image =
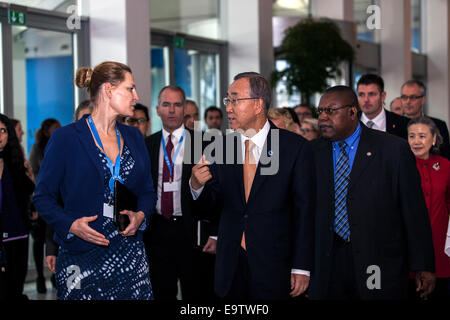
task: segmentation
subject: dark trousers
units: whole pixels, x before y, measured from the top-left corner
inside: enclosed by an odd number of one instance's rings
[[[9,300],[18,300],[24,298],[23,293],[24,285],[28,267],[28,244],[29,238],[4,242],[3,244],[6,255],[6,272],[1,275],[2,279],[0,283],[3,288],[0,289],[6,296],[5,298]]]
[[[214,277],[215,259],[216,255],[202,252],[202,248],[195,248],[193,254],[195,285],[195,299],[200,302],[207,301],[211,302],[214,301],[218,301],[219,299],[215,293],[214,288]]]
[[[192,241],[187,234],[182,218],[174,218],[167,220],[160,215],[155,213],[150,223],[150,227],[145,236],[145,242],[150,269],[150,278],[154,294],[155,300],[176,300],[178,292],[178,279],[180,279],[182,300],[193,300],[195,297],[194,293],[195,287],[192,251]]]
[[[333,245],[332,256],[332,268],[326,300],[359,300],[360,298],[357,288],[357,284],[355,274],[352,251],[351,242],[346,242],[337,235],[335,235]]]
[[[43,271],[44,263],[44,248],[46,237],[46,223],[40,216],[32,226],[31,232],[33,237],[33,256],[36,268],[36,273],[37,271],[38,278],[44,278],[44,269]]]
[[[247,253],[245,250],[240,247],[239,250],[238,263],[230,290],[224,298],[224,300],[238,301],[259,300],[286,300],[290,298],[288,285],[285,290],[273,290],[273,288],[266,288],[258,285],[252,277],[252,271],[249,267]],[[269,278],[271,275],[267,275]]]
[[[229,292],[224,298],[224,300],[235,300],[239,301],[252,299],[252,295],[250,283],[251,276],[250,275],[250,271],[248,265],[247,255],[246,251],[241,248],[240,247],[239,252],[238,263],[234,278]]]

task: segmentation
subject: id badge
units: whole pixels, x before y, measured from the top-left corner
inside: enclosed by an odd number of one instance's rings
[[[164,187],[163,191],[166,192],[172,192],[177,191],[179,190],[178,185],[178,183],[172,182],[164,182]]]
[[[114,215],[114,207],[106,203],[104,203],[103,208],[103,216],[108,218],[113,219]]]

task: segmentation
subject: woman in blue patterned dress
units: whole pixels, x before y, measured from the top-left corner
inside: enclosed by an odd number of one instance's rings
[[[142,240],[142,235],[156,202],[156,198],[150,172],[150,161],[142,135],[136,128],[123,125],[116,121],[117,116],[132,116],[135,104],[138,98],[130,68],[123,64],[115,62],[104,62],[93,70],[84,67],[77,70],[76,83],[79,88],[87,87],[94,108],[92,114],[83,116],[79,121],[56,130],[48,143],[40,170],[33,202],[45,221],[55,230],[55,241],[60,245],[56,265],[57,299],[121,299],[154,299],[149,276],[149,266]],[[138,197],[138,209],[134,212],[125,210],[120,213],[128,215],[131,224],[120,233],[113,222],[113,196],[115,179],[126,185]]]

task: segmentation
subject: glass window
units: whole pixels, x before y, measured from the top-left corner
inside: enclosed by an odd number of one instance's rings
[[[77,5],[78,1],[76,0],[1,0],[1,2],[18,5],[45,10],[60,12],[67,13],[67,9],[72,5]]]
[[[173,0],[169,1],[165,0],[150,0],[150,18],[151,28],[154,28],[166,30],[215,39],[219,39],[219,0]]]
[[[374,30],[368,29],[367,24],[368,15],[367,12],[367,8],[371,5],[375,4],[375,0],[354,0],[354,20],[357,26],[357,35],[358,39],[373,42],[375,41],[375,34]]]
[[[311,12],[311,6],[310,8],[311,0],[275,0],[273,6],[273,15],[276,16],[297,17],[308,16]]]
[[[411,0],[411,38],[412,50],[417,52],[421,52],[421,0]]]
[[[206,129],[205,125],[202,118],[205,109],[212,105],[218,106],[218,76],[219,72],[218,67],[218,55],[206,53],[197,50],[179,49],[174,49],[174,83],[182,88],[185,92],[187,98],[195,101],[199,109],[200,121],[202,124],[202,129]],[[158,103],[157,98],[160,91],[164,86],[170,83],[169,70],[169,49],[166,47],[152,46],[151,53],[152,57],[151,61],[152,85],[152,134],[162,129],[161,121],[156,112],[156,107]]]
[[[158,95],[160,91],[164,86],[168,85],[170,81],[169,70],[169,57],[169,47],[155,46],[152,45],[151,50],[151,85],[152,95],[151,116],[151,132],[153,133],[161,130],[162,126],[160,119],[156,112],[156,107],[158,104]]]
[[[72,34],[17,26],[12,26],[13,44],[13,83],[14,117],[21,121],[24,133],[22,144],[28,155],[34,140],[35,133],[40,127],[42,121],[48,118],[54,118],[60,122],[63,127],[73,121],[74,103],[74,88],[73,79],[74,75],[73,60]]]
[[[301,99],[301,95],[295,87],[293,90],[293,94],[289,95],[286,83],[282,78],[277,84],[276,89],[276,105],[273,107],[292,107],[300,103]],[[284,60],[276,60],[276,68],[279,72],[285,69],[290,65]]]

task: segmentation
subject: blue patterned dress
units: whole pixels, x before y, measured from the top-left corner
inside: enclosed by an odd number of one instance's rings
[[[149,274],[149,266],[143,242],[137,240],[133,237],[125,237],[119,234],[112,219],[104,218],[102,234],[110,241],[109,246],[105,247],[99,246],[87,252],[76,254],[60,248],[56,265],[57,298],[65,300],[128,300],[132,299],[147,300],[153,300],[153,294]],[[125,182],[134,165],[134,160],[128,147],[124,145],[121,160],[120,176]],[[99,150],[99,154],[104,170],[104,201],[108,202],[110,192],[109,183],[111,176],[104,153]]]

